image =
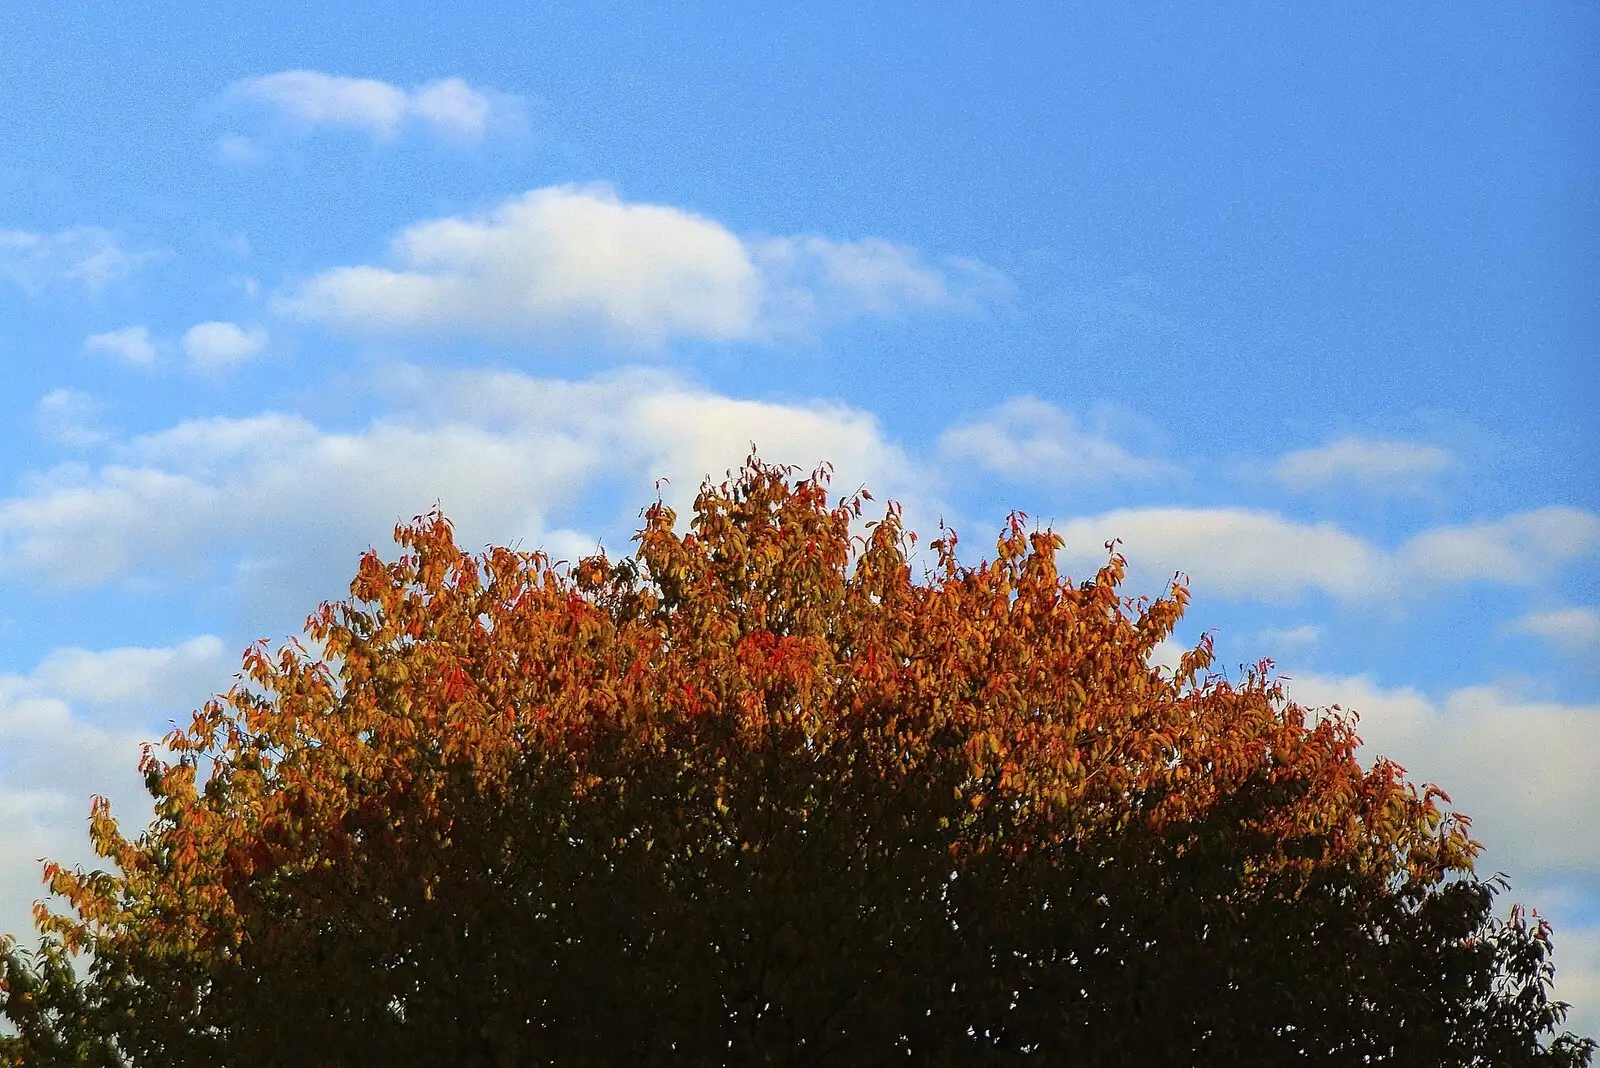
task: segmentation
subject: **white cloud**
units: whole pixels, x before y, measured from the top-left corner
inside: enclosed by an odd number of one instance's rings
[[[905,304],[945,304],[953,298],[941,273],[922,264],[914,251],[879,238],[844,243],[812,236],[770,239],[759,246],[764,260],[799,273],[816,275],[824,284],[852,293],[874,310],[891,310]]]
[[[602,187],[540,189],[504,203],[486,218],[444,218],[411,226],[394,241],[394,255],[407,269],[397,270],[366,266],[338,268],[308,281],[288,306],[305,316],[352,328],[510,333],[591,326],[638,341],[658,341],[670,334],[725,339],[749,334],[761,299],[761,284],[744,246],[734,235],[712,221],[666,206],[624,203]]]
[[[1600,609],[1592,606],[1571,606],[1564,608],[1529,612],[1506,626],[1510,632],[1538,637],[1571,654],[1600,650]]]
[[[45,895],[40,879],[42,860],[53,859],[64,863],[101,864],[89,848],[86,819],[92,794],[111,798],[114,812],[129,827],[147,823],[151,810],[137,770],[141,743],[158,741],[175,722],[187,722],[189,712],[226,685],[235,666],[218,638],[204,635],[170,648],[127,648],[98,651],[58,648],[32,670],[21,674],[0,674],[0,822],[7,830],[0,838],[0,933],[27,935],[31,903]]]
[[[1169,672],[1176,672],[1181,664],[1182,657],[1191,651],[1194,646],[1185,644],[1170,636],[1160,640],[1152,650],[1146,661],[1152,666],[1162,668]]]
[[[976,291],[961,279],[983,273],[973,266],[962,275],[926,266],[910,251],[875,239],[842,244],[818,238],[770,240],[751,245],[712,220],[670,206],[625,202],[604,185],[546,187],[507,200],[485,216],[428,220],[405,229],[391,244],[393,267],[366,265],[338,267],[311,278],[276,302],[281,311],[355,331],[447,332],[546,337],[589,331],[632,344],[657,345],[673,336],[727,340],[762,336],[835,316],[919,306],[956,306]]]
[[[74,647],[59,648],[49,652],[32,673],[32,680],[42,689],[69,700],[101,703],[171,705],[187,704],[196,708],[211,692],[196,694],[194,688],[196,678],[222,678],[227,659],[224,643],[213,635],[203,635],[171,647],[126,647],[95,651]]]
[[[456,522],[466,544],[555,541],[564,551],[595,543],[561,526],[564,511],[611,492],[636,507],[657,477],[668,477],[674,503],[687,504],[701,479],[737,467],[754,441],[766,460],[810,467],[827,458],[837,465],[837,486],[848,491],[863,483],[912,503],[929,500],[929,480],[866,412],[830,404],[775,404],[724,397],[661,373],[631,370],[580,381],[546,380],[511,373],[411,374],[397,386],[402,412],[353,431],[328,430],[293,416],[269,414],[249,418],[192,420],[111,446],[112,462],[98,468],[68,466],[36,476],[25,494],[0,502],[0,572],[23,573],[47,584],[81,587],[135,575],[221,581],[240,575],[285,600],[286,610],[304,614],[319,598],[336,594],[361,548],[386,542],[393,523],[440,503]],[[631,532],[632,507],[615,518]]]
[[[1548,576],[1559,563],[1587,554],[1600,545],[1600,516],[1574,507],[1550,506],[1480,523],[1425,532],[1406,544],[1403,561],[1414,571],[1433,580],[1460,581],[1483,579],[1533,584]]]
[[[1066,541],[1066,559],[1090,567],[1104,559],[1103,544],[1113,538],[1123,539],[1122,551],[1142,570],[1182,571],[1190,575],[1196,588],[1228,596],[1286,603],[1314,590],[1350,601],[1392,594],[1406,584],[1460,582],[1535,584],[1549,577],[1559,565],[1600,547],[1600,518],[1575,508],[1551,507],[1514,514],[1492,522],[1422,531],[1394,550],[1379,547],[1330,523],[1304,524],[1267,511],[1227,508],[1168,508],[1121,509],[1097,516],[1071,519],[1056,528]]]
[[[482,138],[496,110],[515,107],[513,98],[472,88],[459,78],[448,78],[429,83],[412,92],[408,107],[412,114],[441,132],[468,139]]]
[[[1071,519],[1055,527],[1066,543],[1064,554],[1072,563],[1091,568],[1104,560],[1103,543],[1118,537],[1124,542],[1120,548],[1139,569],[1187,572],[1196,588],[1221,595],[1280,602],[1291,601],[1310,590],[1320,590],[1342,598],[1357,598],[1370,594],[1385,577],[1385,560],[1382,551],[1331,524],[1301,524],[1270,512],[1220,508],[1149,508],[1117,510],[1094,517]]]
[[[1387,755],[1405,767],[1412,781],[1437,783],[1449,793],[1454,807],[1472,817],[1472,834],[1487,846],[1477,868],[1486,875],[1504,870],[1512,880],[1511,900],[1532,901],[1556,923],[1557,996],[1574,1004],[1573,1024],[1600,1021],[1600,931],[1570,925],[1565,917],[1582,911],[1553,890],[1569,879],[1591,880],[1600,874],[1600,775],[1600,705],[1571,705],[1527,700],[1497,685],[1456,689],[1439,704],[1412,688],[1384,689],[1367,676],[1345,677],[1289,672],[1288,696],[1308,708],[1337,704],[1359,713],[1364,759]]]
[[[182,337],[182,346],[192,366],[197,369],[211,371],[224,369],[246,361],[258,355],[265,349],[268,339],[266,331],[258,326],[247,328],[225,321],[209,321],[194,325]]]
[[[116,233],[94,226],[76,226],[52,234],[0,229],[0,278],[35,294],[52,285],[65,282],[78,284],[92,292],[98,292],[110,283],[124,278],[150,257],[147,253],[131,252],[123,248]]]
[[[100,421],[101,405],[87,394],[77,390],[63,388],[54,390],[41,398],[35,408],[34,421],[37,428],[47,438],[75,448],[89,447],[106,439],[107,433]]]
[[[385,538],[391,523],[440,502],[476,539],[556,537],[563,515],[599,493],[647,491],[654,477],[669,476],[676,503],[686,503],[702,477],[736,467],[754,441],[767,459],[809,467],[824,459],[836,462],[841,490],[865,484],[906,501],[912,529],[934,530],[940,482],[929,465],[894,445],[872,414],[835,403],[780,404],[739,399],[698,388],[668,374],[631,369],[575,382],[513,374],[404,372],[395,379],[396,411],[364,427],[331,430],[290,415],[188,420],[159,433],[106,443],[103,466],[67,465],[31,476],[17,495],[0,501],[0,572],[25,573],[48,585],[85,586],[138,574],[190,574],[304,567],[324,578],[343,572],[352,552]],[[1590,544],[1579,537],[1536,542],[1513,557],[1490,557],[1473,567],[1441,566],[1430,547],[1496,532],[1598,522],[1587,514],[1558,509],[1524,513],[1478,527],[1428,530],[1396,548],[1382,548],[1331,523],[1299,523],[1272,512],[1221,508],[1128,508],[1057,524],[1069,568],[1099,566],[1105,541],[1118,537],[1137,570],[1163,578],[1182,569],[1198,589],[1221,596],[1287,602],[1317,591],[1345,600],[1374,599],[1444,581],[1531,582]],[[322,597],[338,589],[302,583]]]
[[[564,442],[582,458],[583,470],[595,476],[619,471],[640,490],[665,476],[664,494],[675,507],[687,507],[704,478],[718,479],[738,468],[754,443],[767,462],[795,465],[807,474],[822,460],[835,464],[834,486],[843,493],[868,484],[878,497],[891,496],[906,503],[908,514],[936,507],[933,475],[891,440],[871,412],[823,401],[784,403],[747,400],[713,392],[661,371],[630,368],[581,380],[542,379],[510,372],[411,373],[400,386],[413,405],[414,425],[471,425],[500,438],[537,445],[547,440]],[[558,499],[575,501],[587,488],[575,484]]]
[[[87,353],[108,355],[130,365],[147,366],[155,362],[157,350],[147,328],[141,325],[134,325],[115,330],[90,335],[84,342],[83,350]]]
[[[853,241],[839,241],[815,235],[750,241],[749,250],[764,279],[768,294],[764,317],[772,329],[804,329],[816,320],[863,314],[889,315],[916,308],[974,310],[983,299],[1005,292],[1009,283],[998,271],[974,260],[948,256],[937,265],[926,263],[914,249],[874,237]]]
[[[1289,695],[1308,708],[1338,704],[1361,714],[1358,730],[1369,756],[1388,756],[1404,766],[1413,780],[1435,782],[1448,791],[1454,804],[1473,818],[1474,836],[1485,842],[1491,871],[1501,867],[1516,879],[1576,872],[1600,876],[1600,822],[1592,817],[1600,808],[1600,778],[1593,771],[1600,763],[1600,705],[1570,705],[1529,700],[1502,686],[1472,686],[1453,691],[1439,704],[1412,688],[1383,689],[1366,676],[1340,677],[1290,672]]]
[[[513,95],[473,87],[457,77],[437,80],[408,91],[380,80],[339,76],[311,70],[292,70],[239,81],[229,88],[226,99],[254,101],[289,125],[304,129],[324,126],[353,128],[381,138],[395,137],[412,120],[448,137],[464,141],[479,141],[493,125],[513,126],[521,122],[522,102]],[[225,150],[239,156],[242,138],[232,137],[225,144]]]
[[[1556,971],[1555,998],[1569,1003],[1573,1008],[1563,1028],[1580,1035],[1600,1036],[1600,925],[1593,925],[1588,926],[1565,923],[1555,928],[1554,939]]]
[[[1276,463],[1273,472],[1279,482],[1291,490],[1307,490],[1335,484],[1353,484],[1387,491],[1414,489],[1427,477],[1441,473],[1454,465],[1455,457],[1445,448],[1398,441],[1374,441],[1345,436],[1324,446],[1289,453]]]
[[[1267,648],[1268,652],[1280,656],[1286,651],[1317,644],[1321,637],[1321,630],[1317,625],[1305,624],[1296,627],[1283,629],[1263,629],[1256,633],[1255,640]]]
[[[832,403],[780,404],[736,399],[707,392],[679,390],[638,397],[627,414],[635,423],[623,433],[631,451],[678,480],[672,495],[675,505],[686,508],[703,478],[721,479],[730,469],[736,469],[754,444],[767,462],[792,464],[808,475],[823,460],[834,464],[836,487],[845,494],[866,485],[880,498],[893,496],[905,505],[908,522],[924,525],[934,519],[932,481],[899,447],[887,439],[875,416],[863,411]]]
[[[292,70],[241,81],[232,86],[231,92],[266,103],[284,116],[307,125],[341,125],[359,128],[375,134],[386,135],[394,133],[406,115],[409,96],[402,90],[383,81],[334,76],[311,70]]]
[[[1076,426],[1071,416],[1053,405],[1028,395],[1003,402],[973,421],[948,429],[939,439],[939,452],[948,462],[970,462],[1014,480],[1050,484],[1102,481],[1118,477],[1147,477],[1165,469],[1161,463],[1134,456],[1103,434],[1083,431]]]
[[[265,153],[261,145],[247,136],[236,134],[230,134],[218,139],[217,146],[219,155],[227,161],[238,164],[249,164],[257,162],[265,157]]]

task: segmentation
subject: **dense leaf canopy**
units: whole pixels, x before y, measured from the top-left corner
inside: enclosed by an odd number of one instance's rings
[[[1413,787],[1393,763],[1360,764],[1349,718],[1288,703],[1265,662],[1232,681],[1212,673],[1208,641],[1168,671],[1150,664],[1187,602],[1182,583],[1155,600],[1124,599],[1119,555],[1081,584],[1057,573],[1058,538],[1013,518],[989,562],[961,565],[951,533],[930,544],[930,571],[918,578],[896,508],[865,523],[862,495],[830,504],[823,475],[801,480],[753,459],[734,481],[702,490],[686,533],[663,502],[647,509],[633,556],[558,566],[537,552],[463,553],[438,514],[398,529],[399,559],[364,556],[347,601],[321,607],[303,644],[249,650],[239,683],[144,759],[156,820],[130,838],[97,800],[91,835],[108,871],[47,869],[64,911],[40,910],[43,948],[5,956],[0,1002],[15,1034],[0,1040],[0,1065],[209,1065],[1208,1064],[1585,1065],[1592,1043],[1556,1034],[1566,1007],[1549,1000],[1550,932],[1537,918],[1493,915],[1496,884],[1472,874],[1477,845],[1437,789]]]

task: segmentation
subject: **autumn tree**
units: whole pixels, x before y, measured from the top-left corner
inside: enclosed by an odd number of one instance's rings
[[[1232,681],[1212,672],[1209,641],[1167,671],[1150,663],[1187,603],[1182,583],[1156,599],[1125,599],[1120,555],[1078,584],[1057,572],[1058,537],[1012,517],[989,560],[963,565],[950,532],[931,543],[930,571],[917,575],[896,508],[864,522],[865,493],[831,504],[822,474],[803,480],[753,459],[733,481],[701,490],[686,532],[662,501],[646,510],[633,555],[563,564],[506,548],[466,554],[438,514],[398,528],[399,558],[364,555],[347,601],[325,605],[307,621],[307,642],[249,649],[237,684],[143,758],[155,822],[129,836],[96,799],[90,834],[106,870],[46,869],[58,911],[39,908],[42,948],[5,954],[0,1005],[15,1034],[0,1040],[0,1064],[234,1066],[905,1064],[1568,1066],[1587,1064],[1594,1043],[1557,1032],[1567,1009],[1549,999],[1551,932],[1519,911],[1496,919],[1496,883],[1473,875],[1477,845],[1438,789],[1413,786],[1393,763],[1360,764],[1350,718],[1289,703],[1265,662]]]

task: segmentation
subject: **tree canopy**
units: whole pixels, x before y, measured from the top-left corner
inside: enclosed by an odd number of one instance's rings
[[[831,501],[824,471],[805,479],[752,459],[736,478],[701,489],[686,531],[660,500],[645,511],[633,554],[560,564],[535,551],[464,552],[437,513],[397,528],[398,558],[363,555],[348,600],[321,606],[300,641],[249,649],[237,684],[143,757],[155,821],[129,835],[96,798],[90,834],[105,871],[46,867],[57,910],[39,907],[40,949],[7,948],[0,970],[0,1064],[232,1066],[915,1064],[1587,1065],[1594,1043],[1558,1032],[1567,1008],[1550,999],[1551,933],[1538,918],[1493,909],[1501,884],[1473,873],[1477,844],[1438,788],[1414,785],[1388,760],[1362,765],[1351,718],[1290,703],[1265,660],[1232,680],[1214,671],[1207,639],[1169,670],[1151,664],[1188,601],[1181,581],[1159,598],[1125,598],[1121,555],[1076,584],[1057,570],[1058,537],[1014,515],[987,561],[962,564],[950,531],[932,542],[922,575],[894,505],[867,523],[866,493]]]

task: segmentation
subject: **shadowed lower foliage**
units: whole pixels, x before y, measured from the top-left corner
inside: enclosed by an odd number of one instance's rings
[[[1121,557],[1078,585],[1056,572],[1057,538],[1011,521],[991,562],[960,565],[952,534],[932,543],[933,571],[916,579],[896,508],[863,525],[863,495],[830,505],[822,475],[803,480],[753,459],[732,483],[702,490],[685,534],[662,502],[649,508],[632,557],[557,567],[537,552],[462,553],[440,515],[399,528],[397,561],[365,555],[347,601],[323,606],[308,622],[309,645],[250,649],[238,684],[143,762],[157,817],[129,838],[97,800],[90,833],[109,871],[47,870],[62,912],[40,911],[43,949],[5,954],[0,1005],[15,1034],[0,1038],[0,1064],[186,1066],[905,1064],[1566,1066],[1588,1064],[1594,1043],[1557,1032],[1566,1007],[1549,1000],[1551,934],[1537,918],[1494,918],[1495,882],[1477,879],[1466,824],[1387,761],[1362,768],[1349,720],[1286,703],[1265,662],[1234,682],[1212,674],[1209,641],[1168,672],[1148,663],[1183,611],[1186,589],[1134,603],[1120,596]]]

